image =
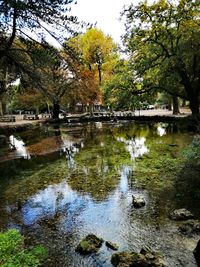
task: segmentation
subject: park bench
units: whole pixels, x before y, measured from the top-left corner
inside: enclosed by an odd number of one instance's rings
[[[45,118],[51,118],[51,114],[47,114],[45,113],[40,115],[42,116],[40,117]]]
[[[23,117],[24,120],[38,120],[39,118],[40,117],[36,114],[25,114]]]
[[[15,116],[4,116],[0,117],[0,122],[15,122],[16,121]]]

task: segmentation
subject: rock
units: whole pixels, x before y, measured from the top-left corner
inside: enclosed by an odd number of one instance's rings
[[[195,249],[193,252],[195,258],[198,266],[200,266],[200,240],[199,240]]]
[[[170,214],[170,218],[173,220],[184,220],[193,219],[194,217],[194,216],[191,212],[186,209],[182,208],[184,209],[179,209],[175,210]]]
[[[132,202],[134,207],[136,208],[140,208],[144,206],[145,206],[146,203],[144,198],[141,196],[132,196]]]
[[[89,234],[80,242],[76,248],[76,252],[79,252],[81,254],[89,254],[97,252],[102,245],[103,241],[103,239],[98,237],[93,234]]]
[[[118,250],[118,245],[109,241],[106,241],[105,245],[109,248],[113,250]]]
[[[141,253],[131,252],[127,252],[127,251],[116,253],[112,255],[111,262],[114,266],[121,267],[163,267],[165,266],[163,262],[160,258],[156,252],[150,252],[152,251],[142,249],[140,252]]]
[[[178,227],[180,228],[178,228],[181,233],[188,235],[196,234],[200,233],[200,222],[195,220],[191,220],[186,222],[185,222]]]
[[[132,262],[138,263],[141,259],[140,254],[133,252],[123,251],[125,252],[121,252],[113,254],[111,258],[111,262],[114,266],[127,267],[131,266],[134,263]]]

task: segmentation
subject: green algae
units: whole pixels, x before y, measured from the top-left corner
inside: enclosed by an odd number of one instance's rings
[[[89,254],[98,252],[99,248],[102,246],[103,240],[103,239],[98,237],[93,234],[89,234],[82,240],[81,241],[76,248],[76,252],[78,252],[82,254]]]
[[[124,144],[116,141],[116,139],[107,137],[102,141],[98,142],[94,145],[88,145],[78,154],[74,158],[76,163],[74,168],[70,169],[70,173],[68,176],[68,182],[72,189],[80,192],[90,194],[94,199],[98,200],[102,200],[106,198],[110,192],[116,188],[119,182],[120,178],[120,171],[124,165],[130,165],[132,164],[129,153],[125,148]]]
[[[61,159],[54,162],[53,163],[42,166],[36,170],[34,168],[34,171],[30,170],[20,172],[20,174],[15,176],[15,179],[11,180],[9,184],[9,185],[5,191],[3,196],[6,200],[9,203],[13,203],[17,201],[22,203],[26,201],[26,199],[27,199],[36,193],[40,190],[42,190],[48,186],[50,184],[56,184],[62,181],[66,176],[68,172],[67,169],[66,161]]]
[[[165,137],[159,137],[151,139],[147,139],[146,145],[150,153],[144,155],[140,158],[136,158],[135,168],[135,172],[133,178],[138,183],[143,185],[147,188],[154,191],[156,190],[160,190],[164,189],[173,190],[175,179],[178,173],[182,167],[184,161],[182,152],[185,145],[190,142],[187,137],[184,146],[181,138],[181,141],[178,137],[173,141],[169,135]]]

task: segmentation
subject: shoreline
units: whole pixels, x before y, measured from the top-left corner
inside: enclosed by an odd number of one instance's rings
[[[134,113],[128,113],[116,112],[115,115],[107,116],[82,116],[82,114],[73,114],[69,115],[65,118],[53,119],[49,119],[29,120],[23,120],[23,115],[16,115],[16,122],[0,122],[0,134],[5,134],[24,131],[29,129],[33,129],[38,127],[42,124],[51,123],[49,124],[58,123],[69,123],[69,127],[71,123],[80,123],[97,122],[112,121],[110,122],[125,121],[138,121],[151,122],[149,121],[156,122],[175,122],[175,121],[179,122],[186,119],[186,120],[190,118],[191,112],[187,109],[182,109],[181,114],[177,115],[173,115],[171,111],[165,110],[145,110],[137,111],[133,114]]]

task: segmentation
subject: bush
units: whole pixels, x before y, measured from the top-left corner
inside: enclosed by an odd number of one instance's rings
[[[186,159],[185,165],[186,167],[190,167],[199,168],[200,166],[200,137],[199,135],[195,137],[192,143],[184,152],[184,156]]]
[[[3,267],[35,267],[40,266],[43,261],[47,258],[47,251],[44,247],[40,246],[34,247],[35,248],[29,250],[25,248],[24,244],[24,240],[23,236],[19,233],[19,231],[15,229],[11,229],[6,232],[2,233],[0,233],[0,266]]]

